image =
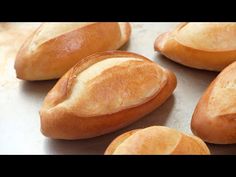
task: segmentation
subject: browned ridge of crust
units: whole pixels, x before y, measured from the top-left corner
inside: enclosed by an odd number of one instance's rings
[[[172,93],[176,86],[176,77],[173,73],[165,69],[148,59],[140,55],[128,52],[116,51],[109,51],[92,55],[81,60],[62,77],[48,94],[45,99],[42,107],[40,111],[41,123],[41,129],[43,134],[49,137],[59,139],[79,139],[90,138],[112,132],[128,125],[151,112],[165,102],[165,101]],[[113,65],[122,62],[116,66],[109,67],[94,77],[94,79],[81,83],[84,78],[89,77],[105,66],[106,61]],[[89,72],[91,70],[94,72]]]

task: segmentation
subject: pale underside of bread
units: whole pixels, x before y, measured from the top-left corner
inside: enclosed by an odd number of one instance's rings
[[[178,63],[191,67],[199,69],[209,70],[216,71],[220,71],[227,66],[236,60],[236,23],[224,23],[220,24],[216,23],[208,23],[204,24],[200,23],[182,23],[173,30],[173,31],[165,33],[159,36],[156,40],[154,46],[156,51],[158,51],[170,59]]]
[[[135,104],[131,107],[124,108],[121,110],[108,114],[99,114],[91,116],[92,114],[85,116],[80,116],[81,114],[77,106],[70,106],[70,108],[66,108],[67,104],[63,104],[63,102],[67,101],[70,96],[73,89],[72,89],[76,83],[76,76],[81,73],[89,67],[95,63],[98,63],[108,58],[119,57],[128,57],[141,59],[145,61],[145,63],[154,63],[149,60],[139,55],[131,53],[118,51],[111,51],[98,54],[85,58],[64,75],[55,86],[49,93],[45,99],[44,103],[40,112],[41,118],[41,126],[42,131],[45,135],[53,138],[66,139],[79,139],[88,138],[101,135],[110,132],[114,131],[127,125],[137,120],[152,111],[160,105],[171,95],[173,91],[176,86],[176,79],[175,75],[167,70],[163,69],[163,75],[166,79],[161,85],[158,92],[154,95],[141,104]],[[108,92],[103,96],[107,97],[110,93]],[[113,102],[111,99],[111,104]]]
[[[168,154],[210,154],[209,150],[203,141],[196,137],[187,135],[175,130],[176,129],[171,129],[167,127],[157,126],[152,126],[147,128],[137,130],[133,130],[125,133],[119,136],[114,140],[112,142],[105,151],[105,155],[141,155]]]
[[[236,99],[236,86],[235,82],[236,78],[236,61],[234,63],[225,68],[210,85],[205,92],[199,102],[195,109],[192,119],[191,126],[193,133],[201,138],[205,141],[210,143],[219,144],[232,144],[236,143]]]
[[[109,50],[115,50],[119,48],[127,42],[131,33],[131,28],[129,23],[105,23],[100,22],[100,23],[76,23],[62,24],[58,23],[54,24],[46,23],[42,24],[27,40],[20,49],[16,58],[15,67],[18,79],[26,80],[46,80],[59,78],[75,64],[81,59],[94,53]],[[50,24],[50,28],[46,26]],[[60,27],[62,26],[60,31]],[[43,29],[47,27],[47,29]]]

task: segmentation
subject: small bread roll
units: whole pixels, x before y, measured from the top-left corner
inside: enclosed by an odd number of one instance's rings
[[[123,134],[119,136],[114,140],[112,142],[105,151],[105,155],[163,155],[169,155],[174,154],[178,155],[191,154],[207,155],[211,153],[210,152],[207,146],[200,138],[193,136],[187,135],[174,129],[162,126],[153,126],[146,128],[137,130],[133,130],[129,132]]]
[[[205,92],[198,103],[193,114],[191,124],[192,132],[207,142],[217,144],[231,144],[236,143],[236,61],[234,63],[225,68],[210,85]]]
[[[161,35],[156,39],[155,44],[155,50],[158,51],[170,59],[178,63],[194,68],[208,70],[216,71],[220,71],[227,66],[236,60],[236,23],[180,23],[173,31],[165,33]]]
[[[46,80],[60,78],[64,74],[81,59],[94,53],[110,50],[115,50],[119,48],[128,41],[131,31],[131,27],[129,23],[107,22],[92,23],[84,22],[79,22],[77,23],[44,23],[28,38],[19,51],[16,58],[15,67],[17,78],[25,80]]]
[[[165,102],[167,98],[171,95],[176,86],[176,78],[174,74],[158,65],[152,61],[142,56],[133,53],[117,51],[112,51],[95,54],[81,60],[62,77],[48,94],[45,99],[42,107],[40,111],[41,123],[41,131],[46,136],[57,139],[82,139],[94,137],[115,131],[132,123],[149,113]]]

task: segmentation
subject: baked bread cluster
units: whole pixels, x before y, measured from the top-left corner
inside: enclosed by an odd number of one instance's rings
[[[156,50],[175,62],[194,68],[208,70],[221,71],[217,77],[209,86],[199,101],[192,116],[191,127],[193,133],[207,142],[217,144],[232,144],[236,143],[236,74],[236,23],[182,23],[173,30],[157,37],[154,45]]]
[[[31,81],[42,80],[59,79],[55,85],[46,96],[40,111],[41,132],[49,138],[70,140],[91,138],[110,133],[129,125],[155,110],[167,100],[176,88],[177,80],[174,73],[141,55],[134,53],[117,50],[129,40],[131,33],[131,24],[122,22],[98,23],[92,22],[88,23],[44,23],[28,38],[20,49],[16,58],[15,65],[16,74],[19,79]],[[189,67],[206,70],[219,71],[223,70],[209,86],[198,103],[192,117],[191,128],[194,135],[189,135],[174,129],[162,126],[152,126],[127,132],[117,137],[108,147],[105,152],[106,155],[125,154],[200,154],[204,155],[211,154],[205,142],[220,144],[229,144],[236,143],[236,61],[236,23],[181,23],[176,28],[157,37],[154,46],[157,51],[174,61]]]

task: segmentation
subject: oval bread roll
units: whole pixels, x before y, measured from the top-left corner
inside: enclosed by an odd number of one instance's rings
[[[81,60],[62,77],[48,94],[45,99],[42,107],[40,111],[41,123],[41,131],[46,136],[57,139],[82,139],[94,137],[115,131],[132,123],[149,113],[165,102],[167,98],[171,95],[176,86],[176,78],[174,74],[146,58],[137,54],[127,52],[115,51],[110,51],[92,55]]]
[[[155,42],[154,46],[156,51],[158,51],[170,59],[178,63],[194,68],[208,70],[216,71],[220,71],[227,66],[236,60],[236,23],[181,23],[172,31],[163,34],[158,37]]]
[[[43,23],[26,41],[18,52],[15,63],[15,67],[17,78],[25,80],[46,80],[59,78],[81,59],[94,53],[110,50],[115,50],[119,48],[128,41],[131,31],[131,27],[129,23],[107,22],[92,23],[84,22],[80,22],[76,23]]]
[[[211,154],[207,146],[200,138],[193,136],[188,135],[178,131],[177,130],[162,126],[152,126],[147,128],[129,131],[119,136],[114,140],[112,142],[105,151],[105,155],[168,155],[193,154],[206,155]]]
[[[193,114],[191,124],[192,132],[207,142],[217,144],[231,144],[236,143],[236,61],[234,63],[225,68],[210,85],[205,92],[199,101],[197,105]]]

